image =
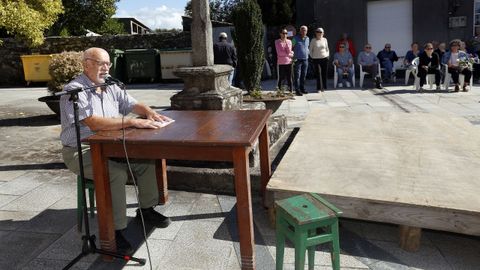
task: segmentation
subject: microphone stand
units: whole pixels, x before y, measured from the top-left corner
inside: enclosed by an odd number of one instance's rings
[[[63,268],[64,270],[69,269],[82,258],[90,254],[94,254],[96,253],[122,259],[126,261],[133,261],[137,262],[141,265],[145,265],[146,261],[145,259],[138,258],[127,255],[111,252],[100,249],[97,248],[95,242],[96,236],[90,233],[88,212],[86,195],[84,194],[82,203],[83,205],[83,217],[85,233],[82,237],[83,244],[81,253],[76,257],[67,265]],[[102,83],[104,84],[95,85],[88,87],[81,87],[65,91],[55,93],[56,96],[71,95],[69,100],[73,102],[74,114],[74,120],[76,135],[76,140],[80,170],[81,186],[82,192],[85,192],[86,185],[85,181],[83,165],[83,160],[81,148],[80,131],[78,108],[78,93],[84,91],[94,91],[99,87],[105,87],[111,84],[109,83]]]

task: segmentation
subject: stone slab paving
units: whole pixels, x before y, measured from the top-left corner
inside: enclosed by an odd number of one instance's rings
[[[47,93],[45,87],[0,89],[0,163],[0,269],[60,269],[79,253],[81,248],[80,235],[76,227],[76,178],[62,166],[58,139],[60,128],[58,121],[44,105],[35,100]],[[156,207],[160,211],[172,217],[173,223],[166,229],[146,228],[153,269],[240,269],[235,200],[232,196],[179,191],[171,191],[171,199],[166,205]],[[398,247],[396,226],[343,219],[341,223],[341,269],[477,269],[480,264],[480,240],[476,237],[433,231],[423,233],[421,250],[416,253],[405,252]],[[312,93],[284,102],[277,113],[287,115],[289,127],[301,127],[302,121],[313,108],[358,112],[421,110],[428,113],[447,114],[466,118],[473,124],[480,125],[480,88],[474,87],[469,93],[452,93],[436,92],[420,94],[412,91],[411,87],[388,86],[383,90],[337,89],[319,93]],[[257,261],[257,269],[274,269],[275,259],[275,232],[271,225],[266,211],[262,206],[258,197],[254,197],[254,212]],[[168,108],[170,104],[170,97],[182,89],[182,84],[162,85],[130,85],[128,90],[134,97],[160,110]],[[127,237],[137,248],[136,256],[147,258],[147,248],[142,236],[140,224],[135,220],[136,199],[134,189],[128,185],[127,194],[129,224]],[[144,267],[116,260],[112,263],[103,262],[97,255],[90,255],[78,262],[73,269],[150,269],[148,264]],[[316,269],[331,269],[327,246],[317,247]],[[288,245],[285,255],[285,269],[294,269],[293,248]],[[262,89],[273,89],[276,81],[265,81]],[[96,218],[91,222],[93,234],[97,232]],[[314,89],[314,81],[307,81],[307,89]]]

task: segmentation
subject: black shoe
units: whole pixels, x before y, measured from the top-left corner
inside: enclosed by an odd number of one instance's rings
[[[301,89],[301,93],[304,94],[308,94],[308,92],[307,91],[303,89],[302,91]]]
[[[295,92],[297,96],[303,96],[303,95],[300,91],[296,90]]]
[[[143,216],[143,218],[145,222],[158,228],[164,228],[168,227],[171,222],[170,218],[163,215],[154,210],[153,207],[149,207],[151,208],[141,209]],[[136,218],[140,219],[140,209],[137,209],[137,213]]]
[[[117,252],[123,255],[131,255],[134,253],[134,249],[133,248],[130,244],[125,238],[122,233],[122,230],[115,230],[115,237],[117,249]]]

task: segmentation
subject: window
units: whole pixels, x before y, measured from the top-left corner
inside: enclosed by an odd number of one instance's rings
[[[480,35],[480,0],[476,0],[474,4],[474,33],[473,31],[474,36],[476,36]]]

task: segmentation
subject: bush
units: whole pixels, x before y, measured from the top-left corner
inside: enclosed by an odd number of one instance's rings
[[[52,78],[52,80],[48,82],[48,88],[49,92],[53,93],[58,92],[63,90],[63,86],[69,82],[74,78],[83,72],[83,68],[82,63],[83,52],[68,51],[70,52],[61,52],[63,53],[53,55],[49,65],[49,73]]]
[[[237,4],[233,11],[233,23],[235,28],[234,39],[237,50],[238,58],[238,62],[240,66],[240,75],[244,82],[245,87],[249,94],[254,91],[260,89],[260,84],[264,61],[263,32],[262,17],[260,8],[255,0],[244,0]]]

